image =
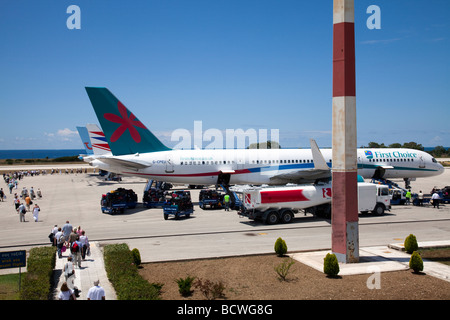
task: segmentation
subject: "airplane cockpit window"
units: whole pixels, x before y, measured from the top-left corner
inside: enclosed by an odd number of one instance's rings
[[[433,163],[437,163],[437,161],[433,156],[432,161]]]

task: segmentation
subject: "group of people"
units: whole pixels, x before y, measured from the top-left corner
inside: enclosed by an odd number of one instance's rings
[[[64,252],[69,248],[71,257],[74,258],[75,263],[81,268],[81,261],[85,259],[86,255],[90,256],[90,246],[88,238],[84,230],[83,231],[79,225],[78,228],[73,228],[69,221],[67,220],[63,227],[58,227],[56,224],[51,231],[49,238],[53,245],[57,247],[58,257],[62,259],[62,253]]]
[[[28,222],[24,219],[27,212],[32,212],[33,218],[35,222],[39,221],[40,206],[36,204],[32,207],[34,200],[38,198],[41,199],[43,195],[39,187],[35,192],[33,185],[29,190],[24,186],[20,192],[20,194],[17,192],[14,193],[13,200],[14,207],[16,211],[19,215],[19,222]],[[3,172],[3,178],[9,189],[9,194],[12,194],[14,187],[17,191],[19,181],[23,179],[23,177],[37,175],[34,171],[18,171],[16,172],[12,172],[7,174]],[[2,187],[0,189],[0,201],[3,202],[6,198],[6,194]]]
[[[62,227],[54,226],[49,236],[52,245],[57,247],[58,258],[63,258],[62,253],[69,249],[69,255],[63,269],[65,280],[62,285],[58,297],[61,300],[76,300],[78,293],[78,288],[76,288],[74,284],[75,274],[75,267],[78,266],[78,269],[81,269],[81,264],[90,253],[90,247],[89,240],[84,230],[82,230],[81,226],[74,228],[68,220]],[[87,295],[87,300],[105,300],[105,293],[103,288],[99,285],[99,281],[96,280],[93,287],[89,291]]]
[[[42,198],[42,193],[39,188],[36,194],[32,186],[29,191],[26,187],[23,187],[21,194],[19,195],[15,192],[13,201],[14,203],[15,209],[19,215],[19,222],[26,222],[25,217],[25,213],[32,211],[34,221],[38,223],[39,219],[40,207],[35,203],[31,209],[31,205],[33,205],[33,200],[37,198]]]

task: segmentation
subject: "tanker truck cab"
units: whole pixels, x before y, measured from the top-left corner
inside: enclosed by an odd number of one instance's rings
[[[391,207],[390,202],[392,196],[390,195],[388,186],[379,184],[368,183],[362,182],[358,182],[358,211],[362,213],[366,213],[371,212],[377,215],[383,215],[385,211],[389,211]],[[374,198],[374,194],[376,195]]]

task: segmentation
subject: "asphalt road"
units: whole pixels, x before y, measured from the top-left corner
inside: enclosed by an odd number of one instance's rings
[[[162,208],[148,209],[140,205],[135,209],[131,209],[120,215],[103,214],[100,209],[100,200],[102,194],[120,187],[135,190],[141,202],[145,183],[145,179],[126,177],[121,183],[104,181],[97,176],[86,174],[50,174],[42,176],[25,177],[14,192],[19,192],[24,187],[41,188],[44,198],[34,200],[41,208],[38,222],[34,222],[31,212],[26,214],[26,223],[21,223],[13,205],[13,198],[2,180],[0,186],[6,191],[7,199],[0,203],[0,224],[2,228],[0,235],[0,251],[20,250],[48,244],[48,234],[54,225],[62,226],[67,219],[75,227],[81,226],[91,241],[98,241],[102,244],[127,242],[130,248],[138,248],[143,262],[150,262],[267,253],[271,253],[276,239],[281,236],[286,242],[289,251],[304,251],[331,248],[331,220],[315,218],[310,215],[297,214],[293,222],[289,224],[267,225],[237,216],[235,211],[226,212],[222,210],[202,210],[196,204],[194,214],[189,218],[163,220]],[[359,235],[360,247],[379,245],[401,242],[411,233],[415,234],[419,241],[450,240],[450,204],[437,209],[430,207],[396,206],[384,216],[360,216],[359,225]],[[418,192],[420,188],[427,194],[434,186],[442,187],[450,184],[450,169],[446,169],[443,174],[437,177],[419,179],[412,183],[412,192]],[[199,190],[191,190],[193,201],[198,201]]]

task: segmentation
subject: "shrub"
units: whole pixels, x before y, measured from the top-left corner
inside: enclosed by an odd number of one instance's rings
[[[113,244],[105,246],[104,251],[105,270],[116,292],[118,300],[158,300],[160,297],[161,284],[153,284],[142,278],[139,273],[132,254],[127,244]]]
[[[336,255],[334,254],[327,253],[326,257],[324,259],[324,273],[331,277],[336,277],[338,274],[340,270],[339,268],[339,264]]]
[[[141,263],[141,259],[139,250],[136,248],[134,248],[131,252],[131,253],[133,257],[134,262],[137,267],[139,267]]]
[[[188,296],[192,293],[191,288],[193,282],[195,278],[196,277],[192,277],[188,276],[185,279],[181,278],[174,280],[177,282],[179,289],[179,293],[183,296]]]
[[[274,247],[274,249],[278,256],[280,256],[280,257],[287,253],[287,246],[285,241],[280,237],[276,240]]]
[[[24,279],[20,294],[20,300],[48,300],[51,294],[53,273],[56,263],[56,247],[37,247],[31,249],[27,261],[27,273]]]
[[[203,281],[202,279],[197,279],[197,280],[194,284],[195,287],[198,288],[207,300],[213,300],[222,297],[224,297],[224,291],[225,287],[223,283],[221,281],[215,282],[208,280]]]
[[[423,261],[420,255],[417,251],[414,251],[411,256],[409,263],[409,267],[414,270],[415,273],[419,273],[419,272],[423,271]]]
[[[278,275],[280,279],[281,280],[285,281],[291,267],[295,262],[292,258],[287,258],[289,259],[285,259],[282,263],[277,266],[274,267],[274,269]]]
[[[405,251],[408,253],[413,253],[413,252],[418,250],[418,244],[416,238],[413,234],[411,234],[405,239],[404,243]]]

